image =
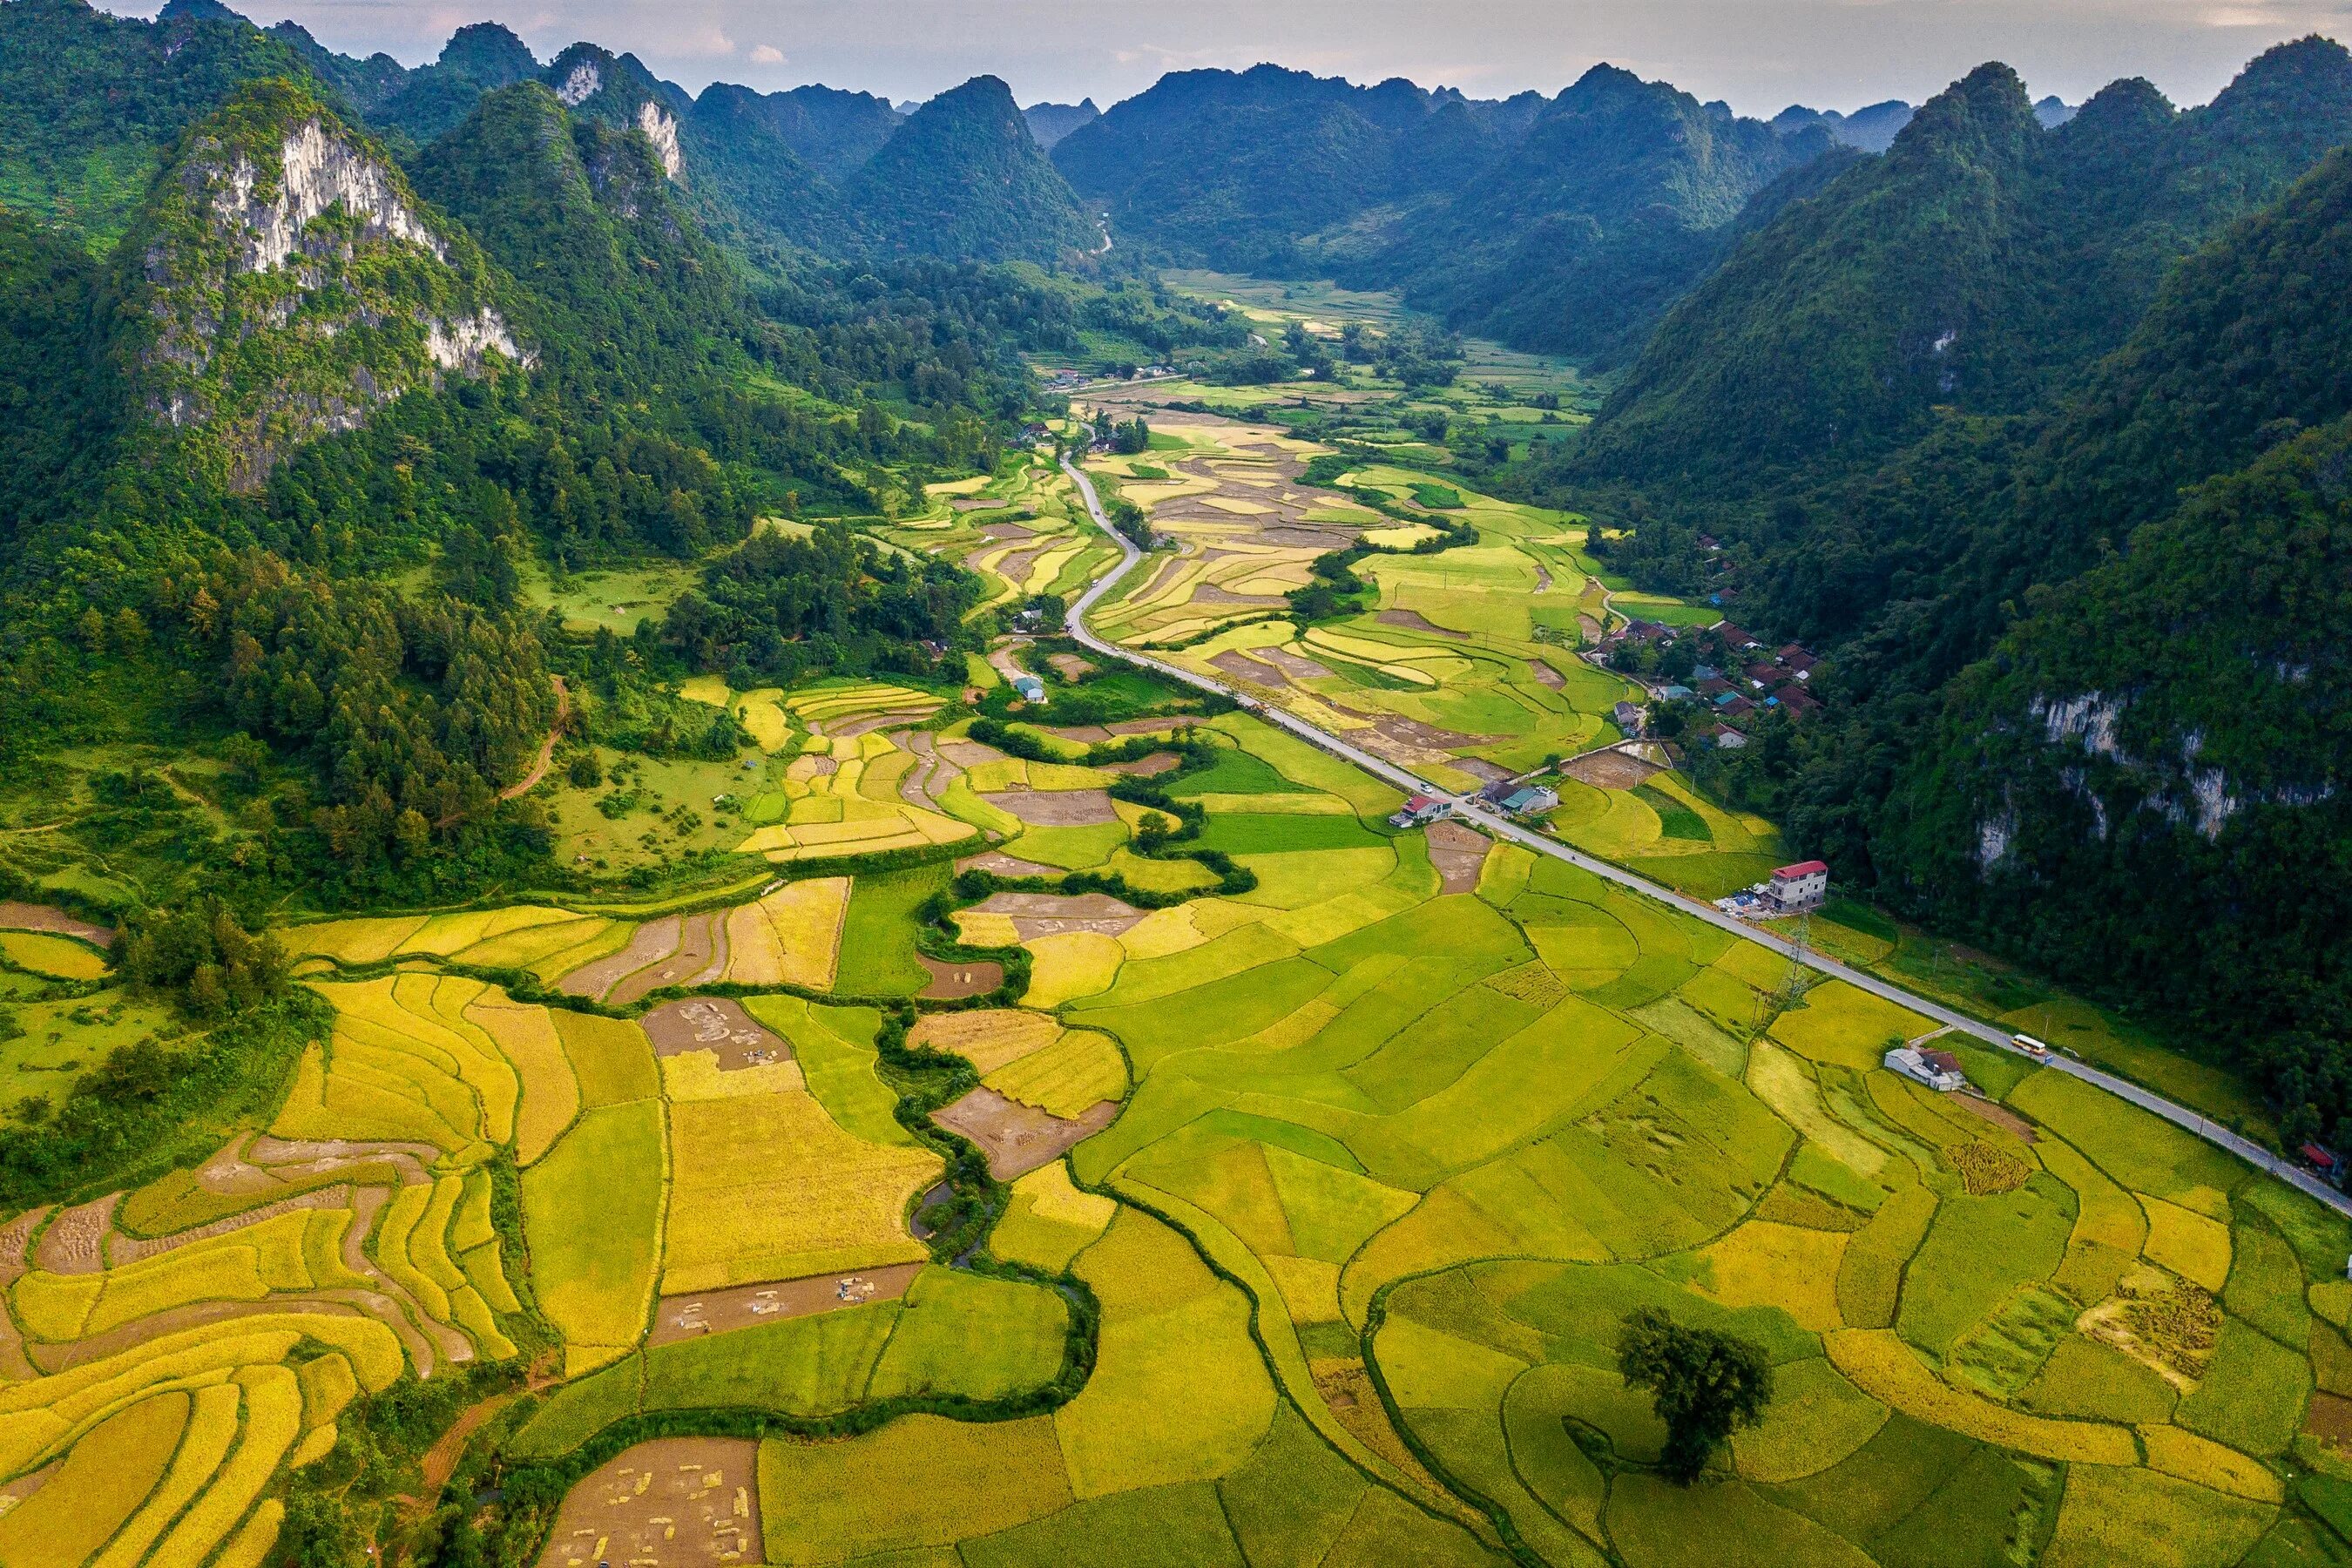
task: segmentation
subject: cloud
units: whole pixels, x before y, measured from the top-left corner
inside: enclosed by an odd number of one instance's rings
[[[688,29],[682,34],[663,39],[660,46],[660,53],[673,58],[713,58],[731,56],[736,52],[737,46],[714,21]]]
[[[760,65],[779,66],[787,63],[787,57],[774,46],[763,43],[754,47],[750,55],[751,62]]]

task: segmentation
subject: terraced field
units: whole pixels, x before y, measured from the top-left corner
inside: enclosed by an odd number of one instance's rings
[[[1467,835],[1390,829],[1396,793],[1243,713],[1207,721],[1208,762],[1152,775],[1203,816],[1195,840],[1247,878],[1141,853],[1110,768],[1003,756],[898,692],[838,684],[771,698],[815,782],[907,756],[898,781],[971,833],[912,867],[776,866],[712,908],[625,916],[543,905],[295,926],[283,934],[336,1019],[272,1115],[189,1171],[0,1228],[6,1296],[0,1562],[260,1563],[298,1476],[335,1451],[352,1402],[472,1363],[530,1360],[536,1384],[473,1434],[515,1497],[575,1488],[540,1561],[586,1568],[601,1534],[665,1562],[668,1529],[709,1560],[959,1563],[1144,1562],[1176,1563],[2168,1563],[2197,1568],[2337,1562],[2334,1487],[2352,1485],[2352,1292],[2339,1281],[2352,1226],[2151,1117],[2023,1060],[1957,1047],[1982,1096],[1935,1096],[1879,1068],[1882,1049],[1928,1023],[1833,982],[1787,1004],[1779,958],[1565,866]],[[1774,1363],[1776,1398],[1697,1489],[1660,1480],[1658,1421],[1613,1370],[1618,1321],[1650,1304],[1753,1338]],[[952,900],[964,941],[1027,954],[1025,991],[940,996],[915,922],[955,858],[1016,879]],[[1641,786],[1707,821],[1664,773]],[[659,1515],[628,1501],[660,1479]]]

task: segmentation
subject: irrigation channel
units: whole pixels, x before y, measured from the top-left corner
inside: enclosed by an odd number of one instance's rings
[[[2009,1032],[1763,931],[1704,902],[1525,828],[1471,796],[1457,795],[1288,712],[1242,694],[1216,680],[1102,639],[1086,626],[1085,616],[1144,556],[1108,519],[1089,478],[1065,456],[1060,465],[1076,485],[1093,521],[1123,552],[1119,564],[1087,588],[1070,606],[1066,618],[1069,636],[1089,649],[1236,702],[1249,713],[1403,790],[1451,801],[1458,819],[1466,819],[1494,837],[1565,861],[1829,975],[2003,1049],[2017,1052]],[[2209,1118],[2130,1081],[2055,1053],[2045,1065],[2101,1088],[2231,1152],[2347,1215],[2352,1215],[2352,1197]]]

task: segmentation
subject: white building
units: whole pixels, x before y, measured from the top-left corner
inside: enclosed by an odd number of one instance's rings
[[[1966,1087],[1968,1082],[1956,1057],[1948,1052],[1906,1046],[1885,1051],[1883,1060],[1885,1068],[1942,1092],[1950,1092]]]
[[[1825,900],[1829,882],[1829,867],[1820,859],[1783,866],[1774,870],[1763,889],[1769,900],[1785,912],[1816,908]]]

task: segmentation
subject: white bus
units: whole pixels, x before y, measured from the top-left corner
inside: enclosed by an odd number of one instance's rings
[[[2051,1047],[2032,1037],[2021,1033],[2011,1036],[2011,1044],[2021,1052],[2038,1060],[2046,1060],[2053,1055]]]

